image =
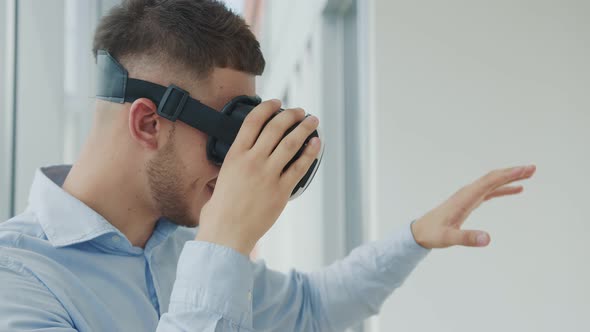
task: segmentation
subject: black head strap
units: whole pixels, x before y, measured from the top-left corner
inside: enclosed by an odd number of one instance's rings
[[[179,120],[227,144],[232,144],[241,126],[241,122],[231,118],[227,115],[207,106],[199,101],[190,97],[188,92],[174,85],[166,87],[153,83],[128,77],[128,71],[121,65],[107,52],[100,49],[97,54],[98,75],[97,92],[97,98],[117,103],[132,102],[140,98],[148,98],[158,105],[157,114],[171,121]]]

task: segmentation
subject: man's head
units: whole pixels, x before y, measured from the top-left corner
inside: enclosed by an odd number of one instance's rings
[[[188,91],[192,97],[213,108],[219,109],[236,95],[255,95],[254,77],[262,73],[265,63],[258,42],[242,18],[229,11],[222,3],[210,0],[129,0],[112,9],[101,21],[95,33],[93,51],[104,49],[116,58],[129,72],[129,77],[153,82],[165,86],[174,84]],[[211,196],[219,169],[207,159],[205,147],[207,135],[180,122],[173,123],[156,115],[157,106],[150,100],[143,98],[132,103],[120,104],[98,101],[95,131],[109,134],[106,138],[117,152],[115,158],[105,158],[106,167],[118,168],[123,164],[133,174],[129,180],[130,185],[136,186],[137,196],[154,215],[167,217],[182,225],[197,226],[201,208]]]

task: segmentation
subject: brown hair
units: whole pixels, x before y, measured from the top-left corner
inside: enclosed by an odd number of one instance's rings
[[[175,64],[179,64],[197,75],[207,76],[214,67],[230,68],[256,75],[262,74],[265,64],[259,43],[243,19],[225,7],[223,3],[213,0],[124,0],[121,4],[112,8],[110,12],[102,18],[96,30],[93,45],[93,52],[96,58],[97,50],[104,49],[117,59],[126,58],[131,61],[134,56],[152,56],[160,60]]]

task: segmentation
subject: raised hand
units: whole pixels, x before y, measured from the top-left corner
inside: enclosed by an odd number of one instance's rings
[[[306,117],[303,109],[289,109],[280,113],[265,124],[280,108],[280,101],[270,100],[260,104],[247,116],[221,167],[213,195],[201,211],[199,232],[196,239],[219,244],[232,248],[247,256],[256,243],[275,222],[285,207],[295,186],[308,170],[320,151],[320,142],[318,138],[311,139],[303,153],[287,170],[283,171],[288,162],[292,159],[310,134],[317,129],[319,121],[315,116]],[[283,138],[286,131],[301,120],[302,122],[291,132]]]
[[[487,246],[491,240],[489,234],[483,231],[469,230],[461,230],[462,225],[471,212],[481,205],[485,201],[498,197],[517,194],[523,191],[523,186],[510,186],[511,183],[532,177],[536,170],[536,166],[530,165],[493,171],[473,183],[462,188],[441,205],[432,210],[412,224],[412,229],[416,242],[426,248],[444,248],[456,245],[478,247]]]

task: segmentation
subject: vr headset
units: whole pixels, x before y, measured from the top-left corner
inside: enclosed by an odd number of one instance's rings
[[[181,121],[194,128],[203,132],[209,136],[206,147],[208,159],[217,165],[222,165],[224,159],[236,137],[245,118],[262,100],[257,96],[239,96],[234,98],[219,111],[212,108],[191,97],[188,92],[175,85],[166,87],[153,83],[128,77],[128,72],[119,62],[106,51],[100,49],[97,54],[98,77],[96,98],[103,100],[119,103],[132,102],[140,98],[148,98],[158,105],[157,114],[162,117],[172,122]],[[323,155],[324,145],[322,141],[320,153],[309,169],[292,191],[290,199],[294,199],[303,193],[311,182],[320,164]],[[305,147],[311,138],[320,136],[317,130],[308,137],[303,145],[285,167],[285,170],[296,160],[300,157]],[[283,137],[290,133],[299,124],[295,124],[287,131]],[[280,109],[275,115],[284,110]]]

